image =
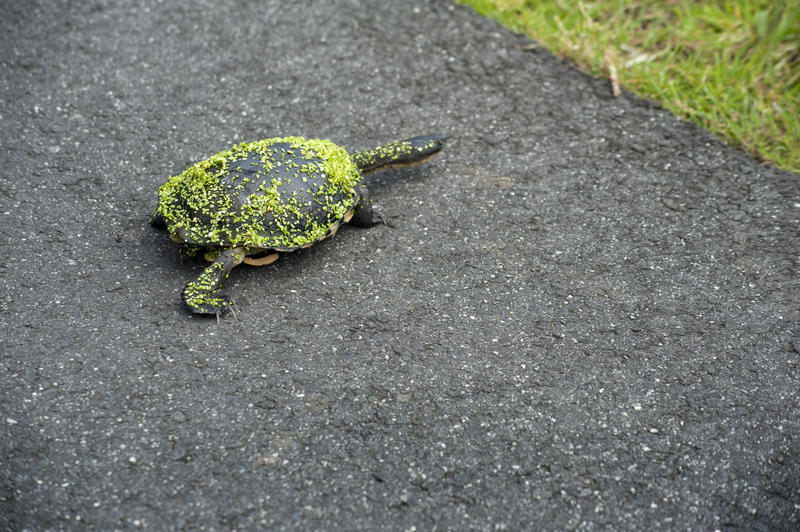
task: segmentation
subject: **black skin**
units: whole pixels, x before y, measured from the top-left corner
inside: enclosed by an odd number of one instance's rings
[[[167,229],[166,221],[164,219],[159,213],[155,212],[150,216],[150,222],[153,227],[163,230]]]
[[[188,309],[197,314],[218,316],[233,307],[231,299],[217,290],[233,268],[243,261],[245,253],[244,248],[225,248],[219,255],[204,271],[198,280],[186,284],[182,293],[182,297]],[[432,134],[408,139],[352,155],[362,174],[382,169],[412,166],[427,161],[441,150],[447,138],[439,134]],[[365,228],[385,222],[383,216],[373,209],[369,190],[362,184],[358,190],[359,199],[352,216],[348,223],[353,226]],[[160,215],[154,214],[150,220],[152,225],[159,228],[166,228],[166,222]],[[270,250],[261,250],[255,256],[269,254]]]
[[[348,223],[351,225],[362,228],[368,228],[381,223],[385,223],[383,216],[372,208],[372,204],[371,197],[368,189],[362,185],[359,190],[359,201],[355,209],[354,214]]]

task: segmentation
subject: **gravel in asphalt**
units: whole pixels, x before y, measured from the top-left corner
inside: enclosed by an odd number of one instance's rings
[[[800,522],[800,303],[798,293],[800,182],[797,175],[771,168],[648,102],[626,94],[614,99],[608,80],[590,78],[524,38],[445,0],[245,2],[92,1],[7,3],[0,25],[0,231],[0,321],[3,331],[0,376],[0,530],[413,529],[790,529]],[[191,316],[180,303],[181,286],[198,275],[203,263],[180,257],[179,246],[147,223],[158,185],[190,164],[239,142],[286,135],[328,138],[353,150],[428,132],[445,132],[451,139],[442,155],[426,165],[369,176],[373,197],[390,224],[369,229],[343,228],[334,238],[261,268],[240,266],[226,283],[239,311],[219,321]]]

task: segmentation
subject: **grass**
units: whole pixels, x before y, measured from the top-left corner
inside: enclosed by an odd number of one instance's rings
[[[704,1],[674,0],[588,0],[573,2],[566,0],[458,0],[516,31],[523,32],[558,55],[570,59],[579,67],[595,75],[602,76],[640,96],[660,102],[665,107],[713,132],[731,144],[745,149],[760,159],[795,172],[800,172],[800,0],[726,0]]]

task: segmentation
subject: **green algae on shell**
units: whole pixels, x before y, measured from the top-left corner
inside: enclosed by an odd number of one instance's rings
[[[207,246],[241,246],[253,249],[296,249],[320,239],[353,209],[358,199],[357,190],[363,178],[351,156],[341,147],[327,140],[292,137],[278,137],[236,145],[192,166],[179,175],[171,177],[159,189],[159,200],[156,213],[162,217],[173,237],[186,243]]]

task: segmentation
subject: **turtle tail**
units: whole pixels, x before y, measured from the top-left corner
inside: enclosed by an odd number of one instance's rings
[[[427,161],[441,150],[447,138],[440,134],[429,134],[396,141],[362,152],[353,155],[353,159],[363,174],[381,169],[411,166]]]

